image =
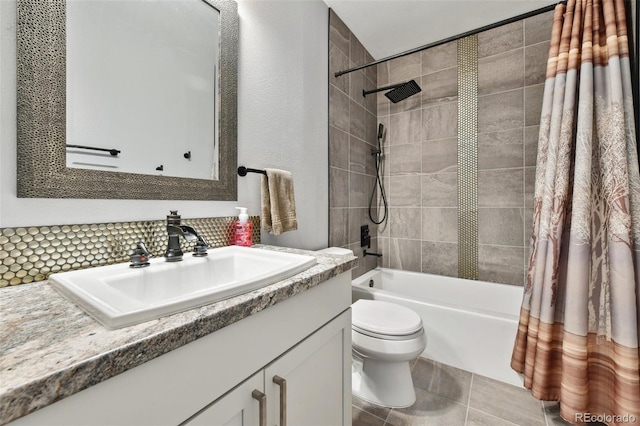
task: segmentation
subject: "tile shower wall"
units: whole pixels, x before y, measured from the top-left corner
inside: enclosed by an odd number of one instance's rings
[[[370,251],[378,251],[377,238],[377,226],[369,219],[368,212],[369,201],[375,182],[375,160],[371,153],[377,146],[377,98],[375,94],[364,97],[362,93],[363,89],[371,90],[377,87],[377,76],[375,66],[338,77],[334,77],[336,72],[374,61],[372,57],[336,14],[330,9],[329,23],[330,27],[329,44],[329,183],[329,245],[350,248],[360,258],[354,274],[359,275],[377,266],[377,258],[369,256],[363,258],[360,243],[360,227],[367,224],[372,238]]]
[[[368,223],[374,236],[372,248],[384,254],[380,259],[362,258],[354,277],[379,264],[384,267],[454,276],[458,274],[457,141],[458,88],[457,83],[457,42],[451,42],[378,65],[376,77],[370,68],[335,78],[334,72],[372,60],[362,46],[335,13],[330,11],[330,66],[330,244],[351,248],[359,256],[359,225]],[[538,128],[553,12],[548,12],[478,34],[478,279],[522,286],[525,280],[532,212]],[[375,181],[375,164],[369,151],[375,147],[378,121],[385,125],[384,152],[384,181],[389,201],[389,220],[385,225],[375,226],[367,218],[368,197]],[[423,92],[393,105],[382,93],[364,98],[360,95],[363,86],[370,88],[416,79]]]
[[[385,184],[389,194],[390,214],[388,227],[379,227],[378,245],[383,254],[382,266],[452,276],[458,275],[457,142],[458,89],[457,84],[457,42],[455,41],[378,65],[378,83],[384,85],[415,79],[422,87],[422,93],[397,104],[392,104],[382,95],[378,96],[378,118],[389,129],[385,141]],[[525,279],[532,211],[538,128],[552,20],[552,11],[478,34],[478,280],[523,285]]]

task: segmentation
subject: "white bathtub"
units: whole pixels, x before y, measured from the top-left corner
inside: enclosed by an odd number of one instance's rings
[[[427,338],[427,345],[422,357],[511,384],[522,386],[522,378],[509,366],[518,323],[518,318],[522,297],[522,287],[383,268],[377,268],[353,280],[352,285],[353,302],[359,299],[369,299],[390,301],[409,307],[421,316]]]

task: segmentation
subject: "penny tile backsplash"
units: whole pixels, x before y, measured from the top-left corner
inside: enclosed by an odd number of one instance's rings
[[[138,241],[142,241],[154,256],[163,256],[167,243],[166,221],[162,220],[149,221],[22,227],[0,229],[0,287],[16,285],[45,280],[49,274],[117,263],[127,262]],[[211,248],[232,245],[232,226],[237,217],[215,217],[213,218],[182,219],[182,224],[191,226],[206,239]],[[260,216],[250,216],[254,229],[259,230]],[[193,243],[181,242],[185,253],[193,251]],[[260,241],[260,232],[253,232],[253,243],[257,245]]]

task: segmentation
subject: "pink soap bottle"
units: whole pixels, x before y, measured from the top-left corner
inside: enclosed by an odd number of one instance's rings
[[[241,207],[235,207],[241,211],[237,219],[239,220],[234,223],[234,245],[240,246],[251,247],[252,245],[252,223],[248,221],[247,208]]]

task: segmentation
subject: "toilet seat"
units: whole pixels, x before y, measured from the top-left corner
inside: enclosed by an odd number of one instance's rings
[[[403,306],[392,303],[382,301],[361,299],[355,302],[352,306],[352,327],[353,331],[372,337],[387,340],[406,340],[415,338],[423,333],[423,325],[422,320],[418,314],[410,309]]]

